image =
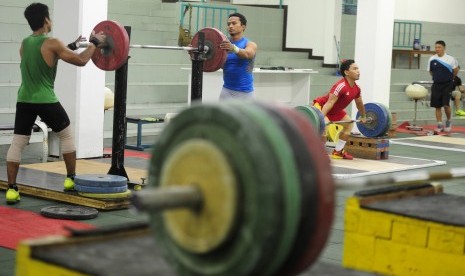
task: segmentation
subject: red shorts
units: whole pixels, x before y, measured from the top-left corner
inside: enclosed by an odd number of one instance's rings
[[[343,120],[347,113],[346,114],[345,110],[341,110],[334,112],[332,111],[325,116],[330,120],[328,121],[338,121]],[[314,102],[314,106],[321,110],[322,108],[322,107],[318,102]]]

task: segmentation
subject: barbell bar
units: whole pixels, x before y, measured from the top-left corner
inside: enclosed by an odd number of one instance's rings
[[[137,209],[145,211],[160,211],[177,208],[190,208],[195,209],[202,205],[202,193],[196,188],[194,184],[190,184],[182,187],[175,187],[147,189],[141,192],[135,193],[131,201]],[[432,181],[458,179],[465,179],[465,166],[442,171],[432,172],[425,170],[400,174],[394,174],[387,176],[366,176],[354,179],[347,179],[335,180],[334,184],[336,188],[341,190],[370,187],[377,187],[389,185],[413,185],[426,183]]]
[[[424,184],[431,181],[459,178],[465,178],[465,167],[442,172],[422,171],[411,173],[338,180],[333,180],[329,159],[310,121],[291,108],[261,103],[248,103],[231,101],[220,105],[208,104],[193,106],[181,112],[166,126],[156,142],[149,169],[149,188],[134,193],[130,201],[137,209],[149,212],[153,231],[171,261],[181,274],[186,273],[204,274],[214,268],[218,275],[250,275],[279,274],[284,271],[291,275],[297,275],[313,263],[324,246],[332,222],[334,203],[334,189],[348,189],[379,186]]]
[[[360,119],[355,119],[353,120],[345,120],[335,121],[325,122],[326,125],[335,124],[352,123],[363,123]],[[374,120],[370,117],[367,117],[365,123],[370,123]]]
[[[131,48],[152,49],[171,50],[178,50],[191,51],[198,50],[198,48],[191,47],[185,46],[170,46],[150,45],[146,45],[132,44],[128,46]],[[79,48],[84,48],[88,47],[89,43],[87,42],[82,42],[80,43],[79,44]],[[204,46],[204,52],[207,53],[209,49],[208,46]]]
[[[369,187],[384,186],[389,184],[396,185],[412,185],[425,183],[430,181],[445,180],[456,179],[460,179],[465,178],[465,167],[460,168],[453,168],[449,170],[440,171],[434,172],[429,172],[425,170],[400,174],[394,174],[387,176],[370,176],[361,178],[353,179],[338,180],[335,182],[335,186],[340,189],[352,188]]]
[[[103,70],[108,71],[115,70],[122,66],[127,60],[129,52],[129,48],[152,49],[175,50],[183,50],[188,51],[191,56],[192,52],[198,50],[201,55],[200,57],[203,61],[203,72],[211,72],[219,70],[225,62],[227,57],[227,51],[219,48],[221,42],[227,40],[227,37],[220,31],[215,28],[205,28],[198,31],[193,37],[191,43],[192,47],[169,46],[147,45],[136,44],[132,45],[129,44],[129,37],[124,27],[116,21],[107,20],[99,23],[94,27],[93,32],[98,33],[102,32],[106,37],[103,47],[95,51],[91,59],[97,67]],[[205,38],[203,45],[203,50],[200,49],[199,37],[199,33],[203,33]],[[78,47],[86,47],[89,43],[81,43]]]

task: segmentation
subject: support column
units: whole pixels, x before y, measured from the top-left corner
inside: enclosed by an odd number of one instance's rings
[[[388,107],[390,96],[391,64],[393,29],[395,1],[377,0],[358,0],[355,48],[355,61],[359,65],[361,74],[360,79],[358,82],[362,90],[362,96],[365,103],[370,102],[376,102],[384,104]],[[354,103],[352,109],[352,117],[355,118],[357,110]]]
[[[325,1],[326,7],[326,18],[324,24],[324,60],[324,64],[338,64],[338,56],[336,44],[335,40],[340,41],[341,32],[342,10],[342,0],[334,0],[332,1]]]
[[[61,103],[67,112],[74,130],[74,135],[76,143],[77,153],[77,158],[84,158],[99,157],[103,155],[103,138],[104,102],[105,72],[97,68],[91,61],[84,67],[79,67],[60,61],[59,62],[55,86],[55,91]],[[52,36],[64,41],[66,44],[73,41],[81,34],[88,39],[93,27],[98,23],[106,19],[108,6],[107,0],[69,0],[65,1],[59,0],[54,0],[53,12],[52,27]],[[59,156],[58,138],[55,136],[51,138],[51,155]]]

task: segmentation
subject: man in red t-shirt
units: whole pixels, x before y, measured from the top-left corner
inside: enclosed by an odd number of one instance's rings
[[[359,79],[360,75],[359,68],[354,60],[344,60],[340,66],[340,71],[343,77],[343,78],[334,84],[328,94],[317,98],[313,101],[314,105],[320,109],[325,117],[325,122],[327,123],[331,121],[350,121],[346,123],[340,123],[343,128],[340,133],[336,146],[332,153],[332,159],[347,159],[351,160],[354,158],[344,150],[345,145],[348,138],[353,127],[352,119],[345,113],[345,108],[354,100],[357,108],[361,116],[361,122],[366,122],[366,115],[360,89],[355,81]]]

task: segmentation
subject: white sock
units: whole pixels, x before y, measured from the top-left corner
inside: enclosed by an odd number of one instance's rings
[[[341,139],[339,139],[335,147],[336,152],[337,151],[340,151],[345,147],[346,141],[345,141]]]

